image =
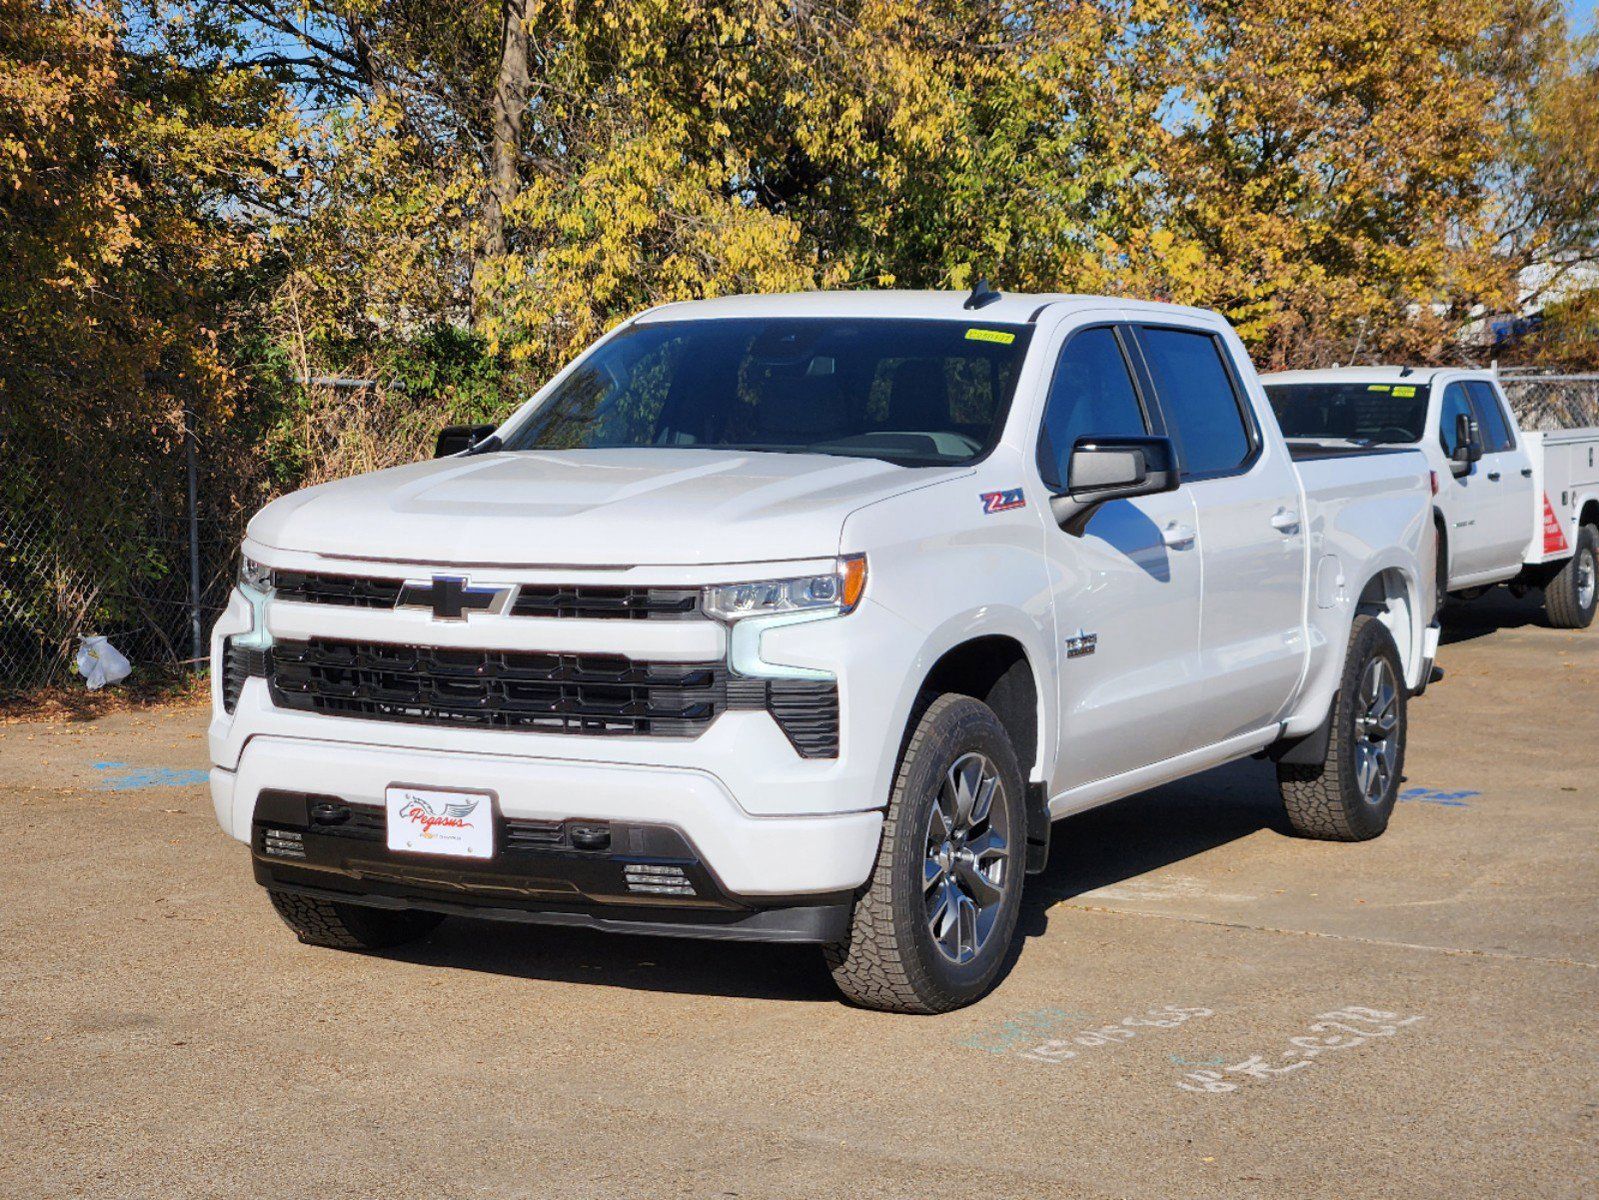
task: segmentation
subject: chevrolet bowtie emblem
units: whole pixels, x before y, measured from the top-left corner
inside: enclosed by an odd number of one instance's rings
[[[501,600],[509,589],[503,588],[470,586],[465,578],[450,576],[433,576],[430,584],[407,582],[402,589],[396,607],[415,607],[431,609],[434,618],[442,620],[464,620],[470,611],[484,611],[497,609]]]

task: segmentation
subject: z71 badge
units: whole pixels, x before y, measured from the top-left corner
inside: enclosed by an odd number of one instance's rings
[[[993,514],[1024,507],[1027,503],[1021,487],[1012,489],[981,493],[980,498],[983,502],[985,514]]]

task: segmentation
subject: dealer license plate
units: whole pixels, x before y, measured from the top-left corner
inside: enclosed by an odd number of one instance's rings
[[[386,792],[387,845],[390,850],[446,856],[483,859],[492,858],[494,853],[494,818],[492,797],[487,793],[391,785]]]

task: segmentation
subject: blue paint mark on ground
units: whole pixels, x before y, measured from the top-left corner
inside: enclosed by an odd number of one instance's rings
[[[99,784],[97,790],[125,791],[157,787],[186,787],[202,785],[208,782],[208,771],[201,769],[153,768],[135,768],[121,762],[101,762],[92,764],[95,770],[110,772]]]
[[[1401,801],[1414,801],[1450,807],[1469,807],[1467,801],[1481,795],[1479,791],[1469,790],[1446,791],[1417,787],[1401,792],[1397,798]]]

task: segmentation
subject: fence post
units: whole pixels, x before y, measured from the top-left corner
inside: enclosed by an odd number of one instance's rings
[[[202,626],[198,512],[197,507],[197,470],[193,418],[190,406],[186,401],[183,407],[183,424],[187,477],[189,562],[189,578],[192,666],[197,669],[204,655]]]

